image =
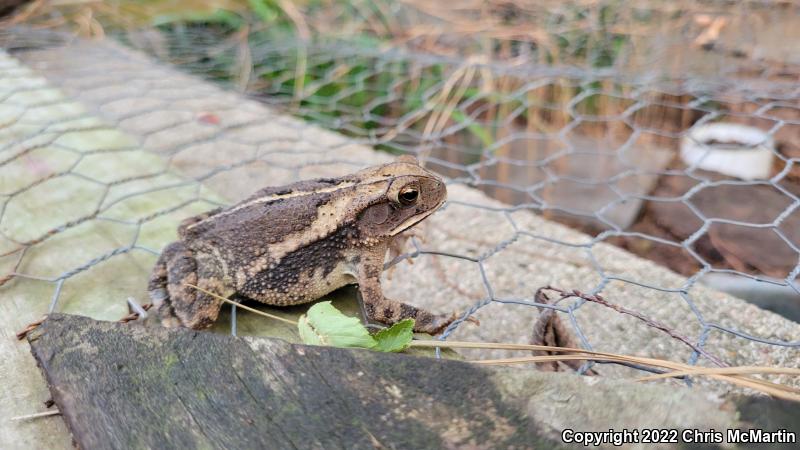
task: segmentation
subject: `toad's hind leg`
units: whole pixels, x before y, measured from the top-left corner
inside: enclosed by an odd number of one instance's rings
[[[195,255],[179,241],[166,246],[153,271],[149,285],[149,293],[164,326],[171,327],[182,326],[197,329],[209,328],[217,318],[222,305],[221,301],[190,286],[194,285],[224,297],[226,293],[214,269],[205,269],[206,265],[198,266]]]

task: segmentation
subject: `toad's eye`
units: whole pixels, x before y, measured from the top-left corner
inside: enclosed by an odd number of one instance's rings
[[[400,192],[399,197],[399,201],[402,205],[407,206],[414,204],[417,200],[419,195],[418,189],[414,186],[409,186],[404,188]]]

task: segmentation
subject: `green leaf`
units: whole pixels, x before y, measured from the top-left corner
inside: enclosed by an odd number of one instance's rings
[[[171,13],[159,14],[152,19],[152,25],[157,27],[179,23],[197,23],[220,24],[224,25],[234,30],[238,29],[245,23],[242,17],[233,12],[222,9],[217,9],[212,11],[196,10],[198,11],[188,10],[177,13]]]
[[[301,341],[305,344],[310,345],[325,345],[309,323],[308,319],[306,315],[301,315],[298,320],[298,329]]]
[[[374,349],[378,351],[387,352],[399,352],[408,348],[413,337],[413,328],[415,323],[414,319],[404,319],[385,329],[381,330],[373,336],[377,344]]]
[[[306,315],[301,316],[298,322],[298,330],[303,343],[311,345],[323,345],[339,347],[362,348],[373,349],[377,344],[375,340],[357,318],[347,316],[332,306],[330,301],[318,303],[309,308]]]
[[[280,15],[279,8],[273,0],[249,0],[249,4],[251,8],[256,14],[260,20],[266,23],[274,22]]]

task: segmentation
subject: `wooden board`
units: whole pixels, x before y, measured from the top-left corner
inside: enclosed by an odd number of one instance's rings
[[[418,448],[552,448],[558,444],[543,436],[537,424],[521,410],[505,402],[490,378],[492,371],[462,362],[365,351],[295,345],[281,340],[242,338],[184,329],[176,330],[95,321],[77,316],[54,315],[29,337],[33,352],[45,374],[56,404],[61,410],[79,448]]]

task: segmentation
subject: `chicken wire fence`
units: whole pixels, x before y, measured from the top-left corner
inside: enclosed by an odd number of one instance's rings
[[[486,294],[442,334],[445,340],[468,316],[493,303],[517,303],[562,312],[584,348],[593,348],[573,315],[612,280],[678,293],[692,311],[702,331],[689,339],[692,365],[700,358],[711,329],[773,346],[800,347],[800,342],[771,339],[706,319],[689,295],[691,287],[717,273],[783,289],[789,299],[800,297],[800,170],[800,65],[759,54],[745,43],[724,41],[714,29],[717,15],[689,16],[677,9],[642,11],[640,28],[616,29],[610,19],[600,25],[590,17],[611,3],[582,3],[589,13],[565,19],[553,13],[537,16],[537,23],[551,21],[546,36],[562,53],[561,61],[548,61],[547,45],[515,38],[490,36],[490,56],[475,50],[470,36],[439,34],[432,45],[424,33],[412,36],[404,44],[336,38],[274,36],[256,31],[237,33],[206,22],[165,26],[143,32],[116,33],[115,38],[183,71],[197,75],[310,122],[347,135],[349,139],[394,154],[414,154],[454,185],[471,186],[508,205],[492,211],[503,213],[517,236],[527,233],[516,228],[511,212],[528,211],[567,224],[593,236],[581,247],[590,251],[598,242],[610,242],[685,275],[685,284],[674,290],[598,271],[599,283],[586,295],[566,296],[572,303],[543,304],[538,297],[508,298],[498,297],[482,266],[487,258],[504,251],[511,241],[498,241],[483,255],[434,252],[415,241],[415,248],[403,258],[433,253],[477,265]],[[128,252],[159,252],[140,242],[140,227],[194,204],[210,206],[227,204],[201,187],[212,176],[264,158],[264,154],[217,165],[212,171],[146,188],[136,188],[136,183],[166,176],[174,159],[188,156],[189,142],[166,144],[166,164],[154,169],[132,163],[130,173],[114,176],[86,168],[93,155],[135,150],[138,143],[105,146],[98,140],[89,151],[72,147],[67,138],[76,131],[108,130],[109,125],[91,122],[84,111],[72,111],[68,98],[39,94],[46,88],[7,60],[0,69],[3,115],[0,131],[6,130],[0,150],[0,188],[0,254],[7,268],[0,285],[17,278],[37,278],[20,269],[39,245],[87,222],[116,222],[136,229],[129,241],[53,277],[38,277],[56,286],[48,311],[58,311],[62,289],[72,278]],[[19,203],[32,201],[47,184],[63,178],[78,179],[95,204],[86,211],[52,211],[62,221],[42,227],[19,224]],[[709,155],[736,145],[769,154],[767,172],[751,177],[703,169]],[[166,188],[187,187],[189,194],[134,220],[116,218],[108,212],[123,201]],[[17,28],[3,34],[9,54],[64,43],[64,36]],[[57,167],[33,167],[32,176],[12,177],[11,173],[37,164],[30,156],[43,151],[59,154]],[[139,132],[142,141],[198,117],[165,119],[161,126]],[[202,97],[204,93],[173,90],[152,95],[174,101]],[[116,124],[135,116],[163,112],[162,103],[117,116]],[[732,125],[725,133],[702,139],[701,130],[719,122]],[[672,23],[667,33],[645,36],[650,23]],[[757,141],[735,142],[742,129],[760,133]],[[515,20],[532,13],[524,8],[498,11]],[[194,136],[190,143],[215,143],[215,134]],[[124,89],[124,66],[109,89]],[[690,161],[680,153],[694,147],[702,156]],[[157,76],[126,80],[158,86]],[[325,161],[358,167],[358,162],[334,157]],[[38,112],[64,106],[56,119]],[[221,119],[209,113],[198,120],[215,125]],[[285,168],[298,177],[303,165],[286,164]],[[260,123],[260,119],[230,125],[237,129]],[[90,78],[91,89],[103,89],[102,81]],[[24,135],[14,135],[12,127],[28,126]],[[745,11],[723,16],[735,23]],[[465,204],[480,215],[484,206]],[[119,186],[135,186],[119,195]],[[100,107],[113,105],[113,95]],[[324,151],[336,155],[336,146]]]

